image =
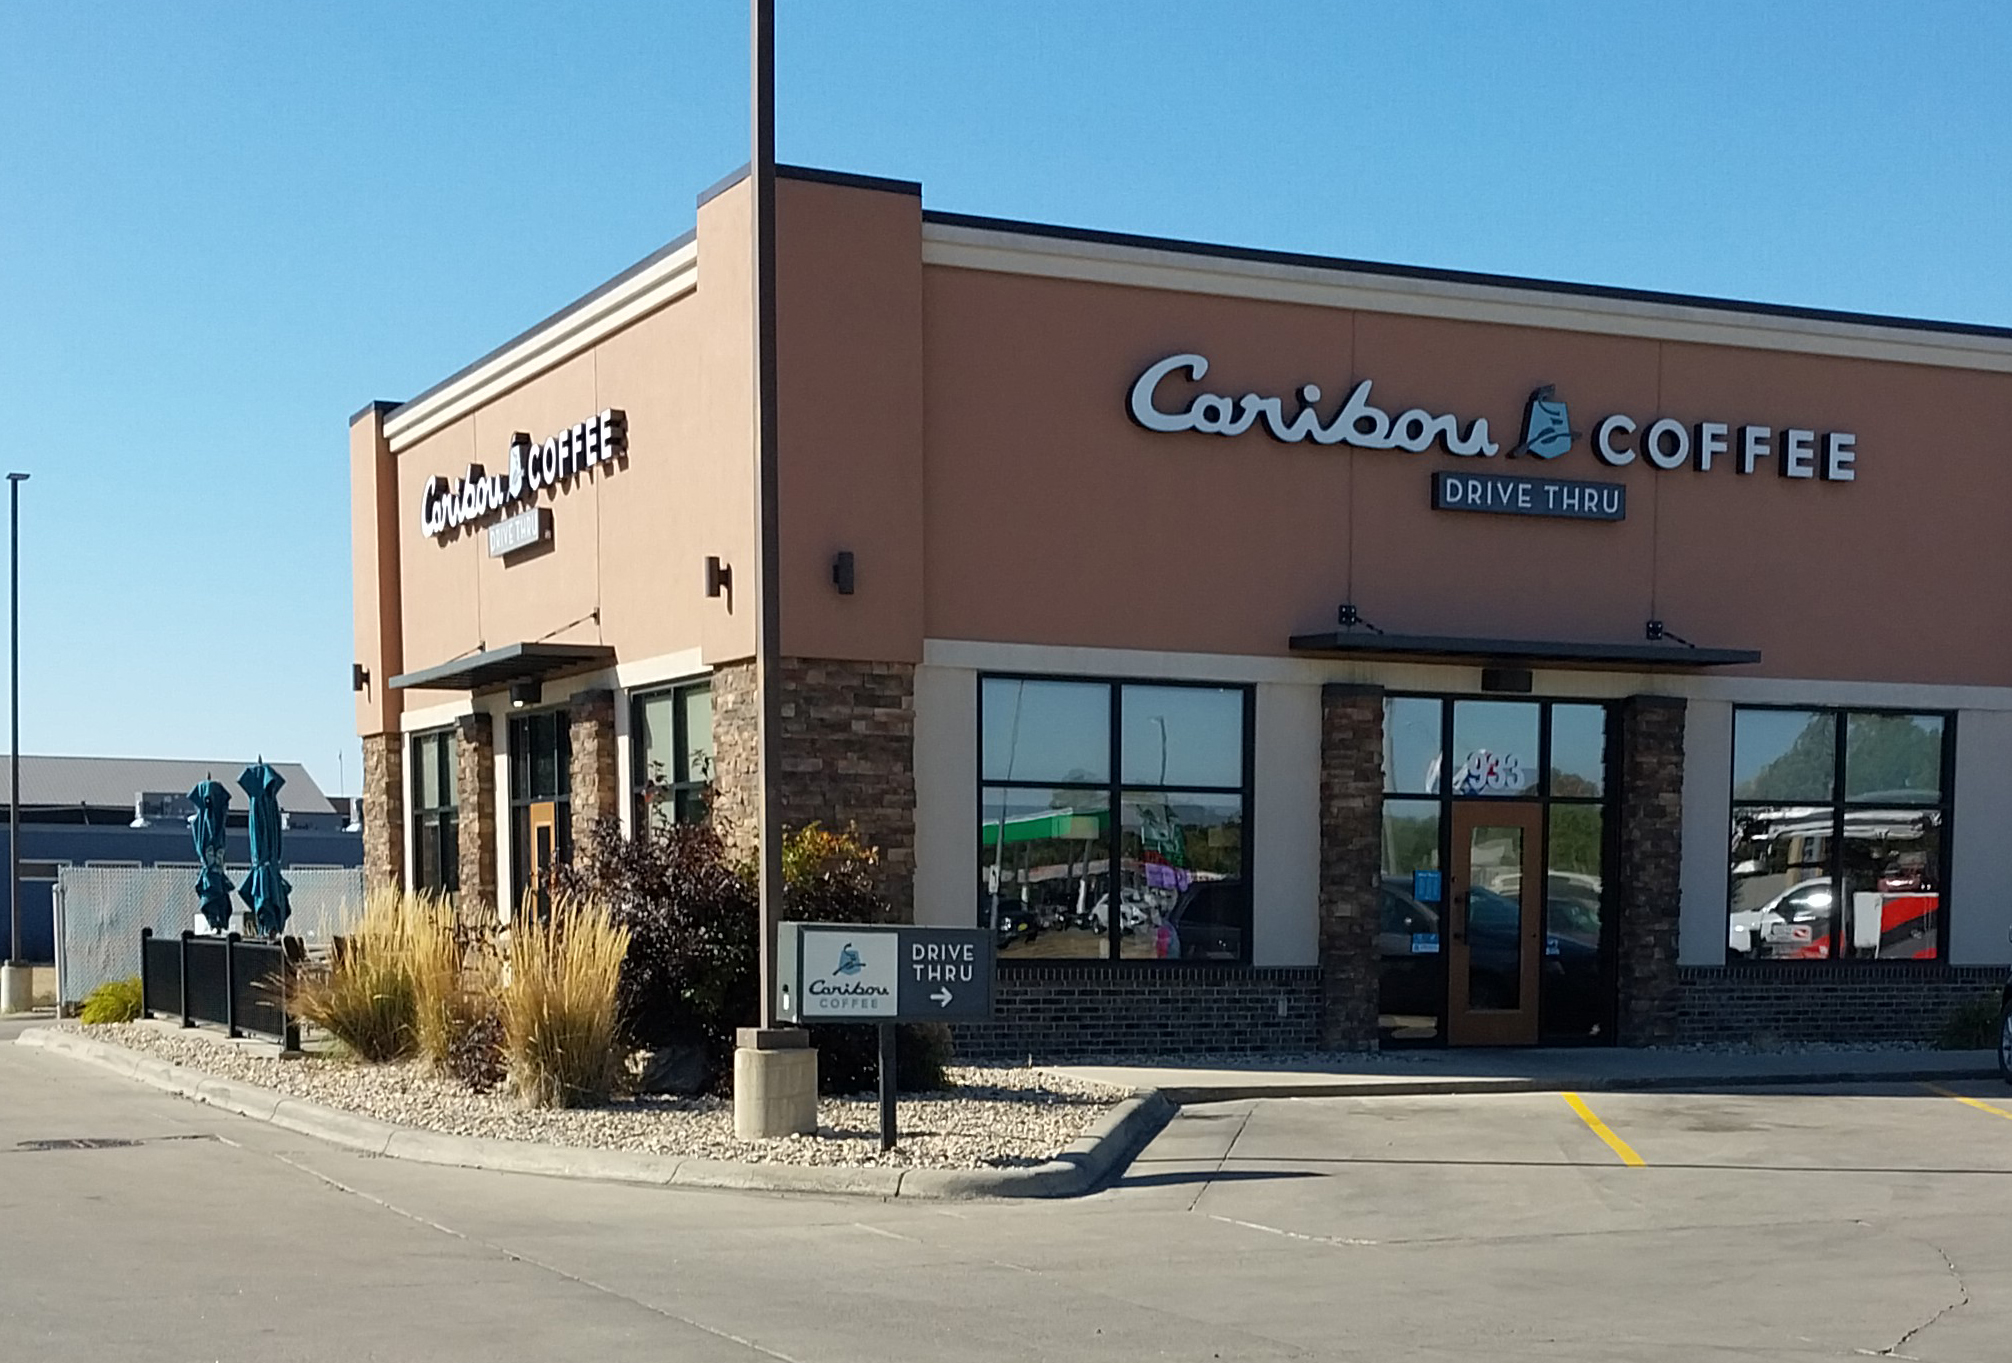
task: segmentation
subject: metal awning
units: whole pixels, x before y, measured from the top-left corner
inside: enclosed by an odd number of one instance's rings
[[[431,667],[391,677],[388,685],[394,689],[485,690],[521,681],[540,680],[563,673],[582,671],[612,665],[617,657],[612,645],[535,642],[514,644],[462,657]]]
[[[1291,636],[1290,651],[1301,654],[1375,658],[1396,661],[1540,665],[1564,668],[1635,670],[1645,668],[1695,669],[1755,664],[1762,660],[1759,650],[1691,646],[1673,642],[1588,642],[1378,633],[1367,628]]]

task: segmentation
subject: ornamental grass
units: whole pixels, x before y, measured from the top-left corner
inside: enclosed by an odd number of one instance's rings
[[[419,1035],[419,992],[413,968],[414,896],[382,889],[367,895],[362,916],[323,970],[301,973],[289,1006],[296,1015],[331,1034],[350,1051],[367,1062],[382,1063],[408,1058],[417,1050]]]
[[[621,1073],[624,1056],[618,1032],[617,990],[630,933],[614,924],[603,903],[561,894],[542,920],[528,905],[511,926],[506,977],[500,987],[503,1045],[510,1080],[520,1101],[531,1107],[585,1107],[607,1102]]]

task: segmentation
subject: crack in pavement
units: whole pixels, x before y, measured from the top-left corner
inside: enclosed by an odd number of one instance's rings
[[[1215,1175],[1222,1173],[1233,1154],[1235,1148],[1256,1109],[1253,1103],[1241,1116],[1236,1129],[1226,1147],[1223,1155],[1217,1160],[1209,1178],[1204,1180],[1185,1210],[1190,1213],[1194,1212],[1201,1199],[1213,1185]]]
[[[1967,1285],[1961,1271],[1946,1250],[1928,1239],[1906,1237],[1935,1251],[1950,1276],[1956,1284],[1959,1300],[1941,1308],[1926,1320],[1908,1330],[1892,1345],[1885,1349],[1876,1351],[1858,1351],[1869,1356],[1905,1359],[1913,1359],[1918,1356],[1901,1353],[1901,1349],[1925,1331],[1961,1308],[1972,1303]]]

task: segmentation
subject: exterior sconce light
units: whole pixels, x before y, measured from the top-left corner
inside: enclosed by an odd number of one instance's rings
[[[538,679],[512,682],[509,692],[510,700],[513,709],[520,709],[526,706],[538,704],[542,698],[542,684]]]
[[[1687,647],[1695,647],[1688,640],[1668,630],[1661,619],[1649,619],[1645,625],[1646,639],[1650,642],[1660,642],[1669,641]]]
[[[732,569],[717,556],[707,556],[705,560],[705,595],[709,598],[718,598],[724,593],[730,593],[732,588]]]
[[[352,683],[352,691],[359,693],[365,690],[369,684],[370,676],[369,670],[359,662],[353,662],[351,679]]]
[[[839,594],[848,596],[854,594],[856,585],[854,555],[852,551],[839,551],[834,558],[832,568],[832,581]]]

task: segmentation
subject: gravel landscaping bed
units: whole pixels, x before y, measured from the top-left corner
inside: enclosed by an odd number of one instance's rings
[[[63,1022],[63,1029],[124,1046],[222,1078],[244,1082],[375,1119],[444,1133],[743,1162],[954,1169],[1026,1167],[1047,1162],[1127,1094],[1120,1090],[1026,1067],[952,1066],[946,1072],[954,1087],[946,1092],[902,1096],[899,1107],[900,1143],[889,1153],[878,1150],[878,1108],[873,1096],[820,1099],[817,1135],[748,1143],[734,1138],[730,1102],[715,1097],[618,1099],[604,1108],[526,1111],[503,1090],[481,1095],[433,1075],[419,1062],[374,1066],[325,1055],[285,1060],[252,1052],[207,1033],[190,1033],[143,1023],[91,1026]]]

